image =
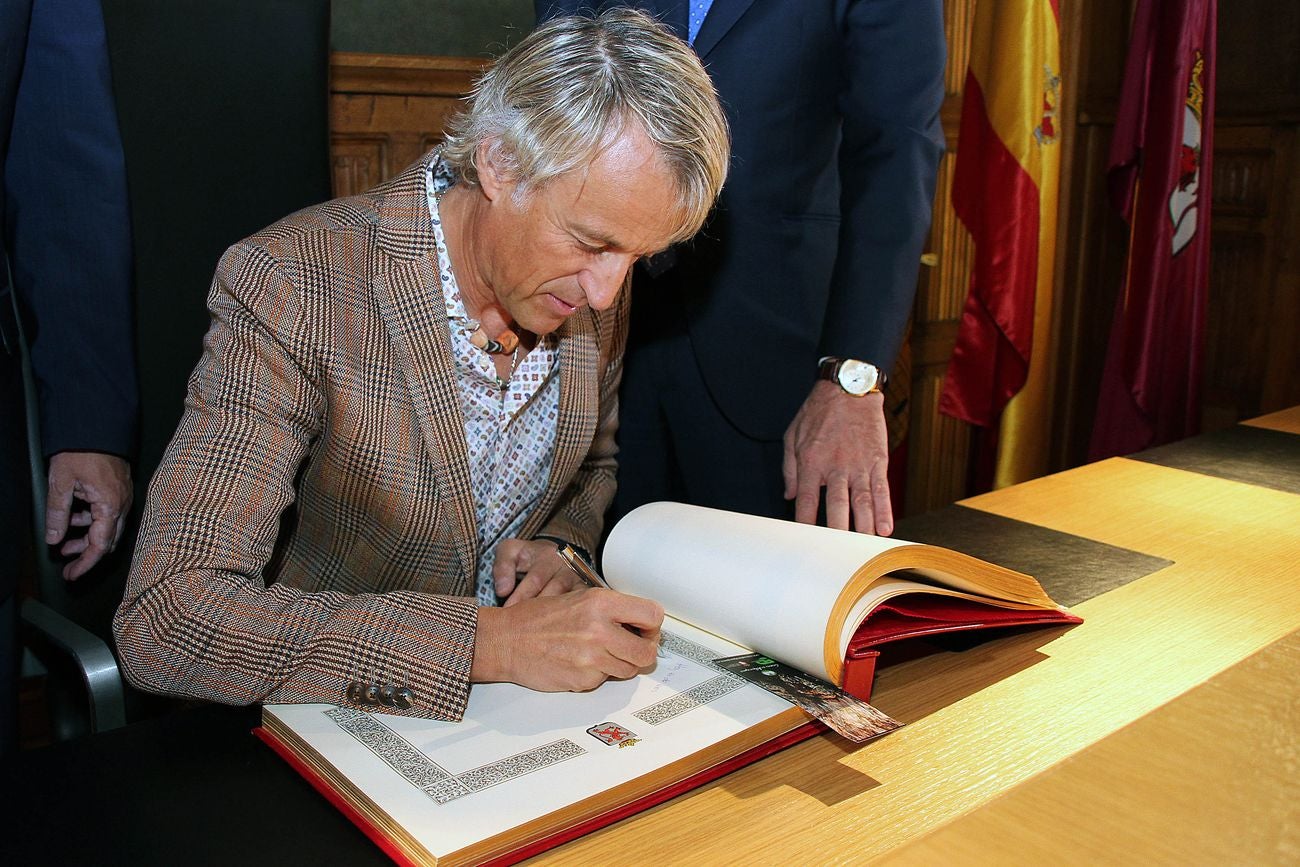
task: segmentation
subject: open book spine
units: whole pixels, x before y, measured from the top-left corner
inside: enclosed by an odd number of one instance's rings
[[[871,650],[855,655],[851,655],[845,659],[842,689],[846,692],[864,701],[869,701],[874,683],[874,678],[878,659],[880,655],[879,650]]]

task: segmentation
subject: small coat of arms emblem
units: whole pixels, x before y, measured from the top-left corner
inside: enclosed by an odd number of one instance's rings
[[[1059,109],[1060,97],[1061,77],[1053,72],[1049,66],[1044,66],[1044,90],[1042,104],[1042,121],[1034,130],[1034,138],[1040,146],[1054,144],[1057,140],[1056,122]]]
[[[631,730],[611,722],[603,722],[588,728],[586,732],[607,745],[621,747],[632,746],[639,740]]]
[[[1184,121],[1178,163],[1178,178],[1169,197],[1169,212],[1172,224],[1171,253],[1176,256],[1191,242],[1197,231],[1198,217],[1199,180],[1202,163],[1202,117],[1205,93],[1202,79],[1205,67],[1205,59],[1201,50],[1195,50],[1192,59],[1184,111]]]

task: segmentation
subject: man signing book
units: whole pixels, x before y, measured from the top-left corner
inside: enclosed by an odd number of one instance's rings
[[[634,262],[695,234],[726,178],[729,133],[709,78],[688,46],[642,12],[616,11],[594,18],[559,18],[529,35],[488,70],[443,146],[374,191],[300,211],[229,249],[219,264],[208,302],[212,319],[179,428],[151,485],[128,586],[113,624],[125,675],[142,689],[227,703],[326,702],[407,715],[459,719],[472,681],[512,681],[538,690],[583,690],[653,665],[663,609],[655,602],[600,588],[584,589],[556,552],[557,541],[594,551],[614,488],[616,401],[627,322],[626,276]],[[519,600],[498,608],[498,594]]]

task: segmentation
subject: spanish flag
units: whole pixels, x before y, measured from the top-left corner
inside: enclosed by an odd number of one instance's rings
[[[952,195],[954,210],[973,236],[974,256],[969,291],[938,408],[946,414],[986,428],[997,426],[998,461],[991,482],[998,487],[1045,473],[1050,379],[1046,353],[1032,353],[1036,333],[1045,339],[1050,329],[1059,178],[1058,108],[1062,91],[1058,0],[978,0],[975,8],[969,66],[965,82]]]

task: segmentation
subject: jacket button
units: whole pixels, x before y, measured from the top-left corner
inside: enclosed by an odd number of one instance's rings
[[[402,687],[397,689],[394,695],[394,701],[397,707],[404,709],[408,709],[413,705],[414,697],[413,691],[406,687]]]
[[[364,702],[364,696],[363,687],[361,683],[357,681],[353,681],[348,684],[346,692],[347,697],[352,703],[359,704]]]
[[[395,703],[395,688],[391,685],[386,685],[381,688],[379,695],[379,702],[386,707],[393,707]]]
[[[370,684],[365,688],[364,699],[365,703],[373,706],[379,704],[380,687],[376,684]]]

